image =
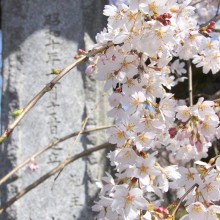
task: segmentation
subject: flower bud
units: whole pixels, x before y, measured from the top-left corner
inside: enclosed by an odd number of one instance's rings
[[[165,20],[163,23],[164,26],[170,25],[170,21],[169,20]]]
[[[175,137],[177,133],[177,129],[175,128],[170,128],[169,131],[170,137],[173,138]]]
[[[172,18],[172,15],[169,13],[165,13],[161,16],[163,16],[163,18],[168,19]]]
[[[94,64],[89,65],[86,69],[85,72],[85,73],[87,76],[91,76],[94,71],[95,71],[96,65]]]
[[[78,53],[80,54],[84,54],[82,55],[87,54],[85,53],[87,52],[82,49],[78,49]]]
[[[80,58],[80,56],[79,55],[75,55],[74,58],[76,60]]]
[[[213,30],[208,28],[206,31],[206,32],[211,33],[212,31]]]
[[[215,21],[211,21],[210,24],[211,25],[215,25]]]

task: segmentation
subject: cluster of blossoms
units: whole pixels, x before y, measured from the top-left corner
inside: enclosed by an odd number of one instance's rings
[[[191,1],[161,0],[129,0],[116,6],[108,4],[104,10],[104,15],[108,16],[108,28],[97,34],[97,47],[113,43],[100,54],[92,58],[86,72],[89,76],[97,68],[97,79],[105,82],[104,91],[115,90],[109,97],[109,103],[112,108],[107,115],[114,118],[116,124],[109,131],[109,142],[117,146],[116,151],[110,152],[108,156],[117,173],[114,180],[110,174],[103,178],[103,184],[99,201],[93,206],[93,210],[99,212],[98,219],[102,220],[125,219],[129,220],[142,219],[172,219],[172,214],[166,208],[162,208],[163,196],[170,188],[178,189],[177,197],[185,201],[186,210],[189,214],[181,219],[217,219],[217,213],[220,213],[220,207],[212,204],[220,198],[219,160],[213,166],[198,161],[192,168],[186,168],[176,165],[162,166],[157,156],[159,152],[170,150],[178,162],[196,160],[207,156],[207,152],[213,140],[220,137],[219,118],[217,114],[219,107],[214,101],[204,101],[203,97],[198,100],[197,104],[189,107],[184,104],[180,105],[172,93],[167,92],[176,84],[186,78],[184,66],[186,60],[190,60],[199,67],[203,67],[203,73],[217,73],[220,69],[220,44],[218,39],[214,40],[208,35],[214,28],[214,21],[201,28],[196,19],[195,8],[190,5]]]
[[[215,109],[218,109],[213,101],[206,101],[202,98],[200,98],[197,104],[191,107],[187,107],[186,105],[176,107],[177,112],[176,117],[179,121],[174,127],[169,129],[170,136],[172,140],[172,144],[167,148],[176,154],[176,159],[181,160],[190,161],[188,160],[194,159],[198,160],[204,157],[208,157],[207,153],[208,149],[211,145],[211,143],[215,138],[218,134],[220,129],[216,127],[218,127],[219,123],[219,119],[215,112]]]
[[[181,220],[192,220],[196,219],[205,220],[211,220],[218,219],[216,214],[220,214],[220,206],[214,205],[213,202],[220,200],[220,174],[219,176],[220,169],[219,164],[220,166],[220,157],[216,161],[215,166],[211,166],[203,162],[199,161],[194,164],[198,165],[194,168],[189,168],[179,167],[178,170],[182,177],[175,182],[171,183],[171,187],[177,189],[177,195],[180,199],[184,195],[186,195],[184,199],[186,201],[185,206],[187,206],[186,210],[189,214],[182,217]]]

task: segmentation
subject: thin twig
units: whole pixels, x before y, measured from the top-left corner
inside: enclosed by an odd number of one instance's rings
[[[220,5],[220,0],[218,2],[218,4],[216,12],[216,16],[217,16],[219,11]]]
[[[76,136],[75,140],[74,138],[73,146],[75,145],[78,140],[80,136],[83,132],[88,121],[90,117],[94,111],[98,106],[101,100],[104,95],[102,95],[99,101],[98,101],[90,112],[84,120],[82,124],[82,126],[80,130]],[[56,176],[54,180],[56,181],[57,179],[60,175],[63,170],[60,170],[60,171],[57,176]],[[70,154],[71,156],[71,153]]]
[[[82,126],[75,139],[73,143],[74,146],[78,140],[78,139],[83,132],[88,121],[91,116],[97,108],[102,99],[104,95],[104,93],[101,97],[91,110],[87,116],[84,120],[82,124]]]
[[[220,33],[220,29],[213,29],[213,32]]]
[[[190,59],[188,62],[187,60],[188,74],[189,86],[188,84],[189,88],[189,101],[191,107],[193,104],[193,94],[192,79],[192,67]]]
[[[175,215],[177,211],[178,210],[180,205],[185,198],[197,185],[198,184],[194,184],[193,186],[189,188],[185,194],[180,198],[178,203],[176,207],[173,211],[171,215],[173,218],[175,220]]]
[[[92,57],[101,52],[107,48],[113,45],[112,41],[111,43],[110,41],[109,43],[96,49],[96,48],[83,55],[75,62],[71,64],[65,68],[51,81],[28,103],[24,109],[23,107],[21,114],[10,124],[9,124],[7,128],[4,132],[0,138],[0,143],[4,142],[7,139],[14,129],[28,112],[33,108],[36,104],[45,94],[53,89],[53,88],[60,80],[62,78],[72,69],[81,63],[87,60],[88,57]]]
[[[195,5],[204,1],[203,0],[199,0],[201,1],[198,1],[192,4],[189,5],[193,6],[197,6]]]
[[[18,200],[30,191],[35,188],[46,180],[50,177],[57,173],[65,167],[76,160],[89,155],[94,152],[105,148],[115,146],[108,143],[105,143],[103,144],[90,149],[84,151],[78,154],[67,159],[55,168],[47,173],[43,176],[25,188],[19,192],[18,192],[16,196],[12,197],[1,209],[0,207],[0,215],[9,207]]]
[[[214,144],[214,148],[213,146],[216,157],[218,155],[219,155],[218,145],[216,144]]]
[[[5,182],[19,170],[31,161],[32,158],[35,158],[42,154],[46,151],[59,144],[60,143],[65,141],[77,135],[78,135],[79,132],[74,132],[74,133],[67,135],[61,138],[55,140],[50,143],[50,144],[36,152],[27,159],[15,167],[15,168],[2,178],[0,180],[0,186]],[[81,134],[85,134],[93,132],[98,131],[112,127],[113,126],[105,126],[101,127],[98,127],[96,128],[83,131]]]
[[[218,22],[216,21],[220,20],[220,15],[217,15],[215,16],[211,19],[205,23],[199,26],[201,27],[201,28],[206,26],[212,21]]]

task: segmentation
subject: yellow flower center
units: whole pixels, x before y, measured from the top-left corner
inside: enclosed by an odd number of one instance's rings
[[[143,165],[140,167],[140,172],[143,173],[147,173],[148,169],[149,168]]]
[[[196,204],[194,204],[193,210],[198,213],[202,212],[201,211],[201,209],[200,205]]]
[[[187,179],[190,180],[190,179],[194,180],[194,174],[190,172],[187,174]]]
[[[207,184],[206,183],[205,189],[207,192],[211,192],[213,187],[212,187],[211,183]]]
[[[160,29],[156,29],[158,30],[155,30],[157,37],[161,39],[163,38],[164,32]]]
[[[150,4],[149,5],[149,10],[155,13],[156,13],[157,8],[155,2],[154,2]]]
[[[118,130],[117,135],[120,140],[123,136],[124,138],[124,131],[119,131]]]

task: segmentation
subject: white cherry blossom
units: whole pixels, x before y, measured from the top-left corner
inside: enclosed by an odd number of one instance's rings
[[[165,218],[165,213],[160,213],[161,209],[152,208],[151,206],[159,207],[158,200],[147,199],[150,193],[160,198],[172,188],[177,190],[177,197],[181,198],[186,192],[183,205],[188,213],[180,219],[191,220],[216,220],[220,209],[217,205],[211,204],[220,199],[220,179],[219,175],[220,165],[219,158],[216,159],[215,164],[204,165],[201,161],[190,167],[178,166],[162,166],[156,156],[162,154],[166,150],[170,151],[176,163],[183,164],[206,157],[213,141],[220,137],[220,129],[218,111],[219,106],[215,102],[206,100],[201,97],[195,105],[189,106],[185,103],[180,103],[170,91],[179,81],[184,80],[187,76],[181,77],[186,73],[185,61],[191,60],[198,67],[202,67],[204,73],[212,72],[214,74],[220,70],[220,39],[210,33],[214,28],[215,22],[211,21],[207,26],[201,28],[198,24],[209,20],[217,7],[217,0],[206,0],[201,2],[176,0],[127,0],[129,1],[111,2],[115,5],[105,6],[104,15],[108,17],[108,26],[96,36],[97,43],[94,48],[104,45],[109,42],[115,44],[107,47],[99,54],[89,59],[90,64],[86,70],[89,75],[97,70],[96,78],[105,83],[104,90],[112,92],[109,99],[111,109],[107,114],[115,119],[115,126],[109,129],[109,142],[116,145],[116,149],[108,154],[111,164],[116,169],[115,180],[108,174],[102,179],[100,199],[94,206],[93,210],[99,212],[98,219],[107,220],[125,219],[130,220],[140,219]],[[193,6],[197,6],[197,12]]]
[[[116,187],[116,191],[114,194],[113,202],[112,202],[111,206],[113,211],[115,211],[122,216],[124,216],[126,220],[127,219],[131,220],[136,218],[138,216],[138,212],[141,208],[141,210],[146,210],[148,205],[148,204],[147,200],[144,199],[142,190],[138,188],[134,188],[130,190],[126,187],[122,185]]]

